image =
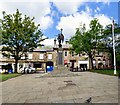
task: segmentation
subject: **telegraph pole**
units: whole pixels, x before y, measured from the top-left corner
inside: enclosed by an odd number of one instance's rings
[[[115,48],[115,43],[114,30],[114,19],[113,22],[112,27],[112,31],[113,43],[113,47],[114,59],[114,76],[116,73],[116,61]]]

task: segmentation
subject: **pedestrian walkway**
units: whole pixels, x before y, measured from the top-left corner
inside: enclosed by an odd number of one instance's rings
[[[66,69],[66,68],[63,70],[57,70],[50,73],[42,74],[28,74],[17,77],[9,80],[2,83],[2,102],[5,103],[24,103],[24,104],[25,105],[25,103],[84,103],[88,98],[92,97],[92,103],[118,103],[118,78],[113,76],[104,75],[90,72],[71,72]]]
[[[62,66],[59,68],[60,67],[56,68],[56,70],[51,71],[53,72],[48,73],[48,75],[44,75],[44,77],[66,77],[75,76],[79,76],[79,73],[75,73],[68,70],[69,69],[63,66],[62,68]]]

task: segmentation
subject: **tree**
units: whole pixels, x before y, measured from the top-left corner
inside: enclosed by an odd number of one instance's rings
[[[15,72],[17,72],[17,66],[18,62],[21,58],[21,57],[26,55],[26,52],[33,51],[36,47],[41,45],[40,42],[44,40],[46,40],[42,38],[43,35],[40,29],[39,28],[40,25],[35,25],[34,21],[33,23],[34,17],[32,19],[28,16],[25,15],[24,18],[20,12],[19,12],[18,8],[16,12],[17,13],[10,15],[12,14],[5,14],[7,13],[3,12],[3,19],[1,19],[1,27],[0,27],[2,31],[1,33],[2,35],[2,43],[3,47],[2,50],[2,54],[7,57],[8,57],[12,56],[15,60]]]
[[[120,70],[120,50],[119,52],[116,52],[116,64],[117,68],[119,68]],[[120,49],[120,45],[117,47],[119,47],[119,51]],[[116,50],[117,50],[117,49],[116,48]]]
[[[72,46],[72,48],[77,54],[81,52],[83,52],[87,53],[88,57],[89,55],[90,63],[90,69],[93,69],[93,60],[95,55],[95,51],[99,45],[100,41],[101,37],[102,39],[102,34],[103,28],[98,21],[98,19],[95,19],[91,21],[90,24],[90,28],[87,32],[84,24],[82,28],[77,28],[76,32],[74,36],[70,38],[69,42]]]
[[[113,63],[114,58],[113,47],[112,32],[112,25],[110,24],[108,25],[107,25],[104,31],[104,33],[102,41],[102,46],[105,50],[106,48],[106,50],[110,55],[112,67],[113,67],[114,61]],[[120,39],[118,38],[117,38],[120,33],[120,28],[118,24],[116,22],[114,25],[115,40],[115,42],[116,54],[116,58],[120,58],[119,57],[120,51],[119,53],[120,49],[119,50],[120,43]],[[116,60],[118,61],[119,59]]]

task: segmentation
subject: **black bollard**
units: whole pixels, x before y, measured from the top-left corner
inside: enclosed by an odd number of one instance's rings
[[[120,80],[120,73],[119,71],[118,77]]]

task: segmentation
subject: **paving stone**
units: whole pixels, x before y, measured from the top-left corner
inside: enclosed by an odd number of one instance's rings
[[[43,90],[42,91],[43,96],[45,94],[51,94],[53,92],[51,90],[47,89]]]
[[[118,98],[117,98],[113,96],[110,97],[112,99],[110,100],[109,101],[109,95],[102,95],[104,96],[100,96],[92,97],[92,102],[95,103],[118,103]]]
[[[37,98],[37,93],[31,92],[29,93],[28,94],[27,99],[33,99]]]
[[[49,97],[48,99],[48,103],[52,103],[62,100],[62,97]]]
[[[81,98],[83,97],[74,99],[74,102],[77,103],[85,103],[85,98]]]
[[[65,103],[71,104],[72,103],[74,105],[73,103],[75,103],[74,100],[70,99],[72,100],[60,100],[55,102],[58,103],[64,103],[67,104]]]
[[[48,98],[38,98],[34,99],[27,99],[25,103],[47,103],[48,102]]]
[[[43,102],[50,103],[79,103],[83,102],[88,98],[91,96],[93,100],[92,101],[96,103],[101,103],[105,102],[107,103],[118,102],[118,78],[114,76],[111,76],[100,74],[88,72],[82,72],[76,73],[78,72],[73,72],[62,70],[64,71],[59,70],[51,73],[45,74],[47,75],[33,74],[29,74],[20,76],[13,79],[11,79],[1,83],[2,85],[2,101],[5,102],[12,102],[17,103],[18,101],[22,103],[45,103]]]
[[[49,97],[49,95],[37,95],[36,98],[48,99]]]
[[[63,96],[62,99],[64,100],[68,100],[73,99],[75,98],[71,95],[67,95],[69,96]]]

